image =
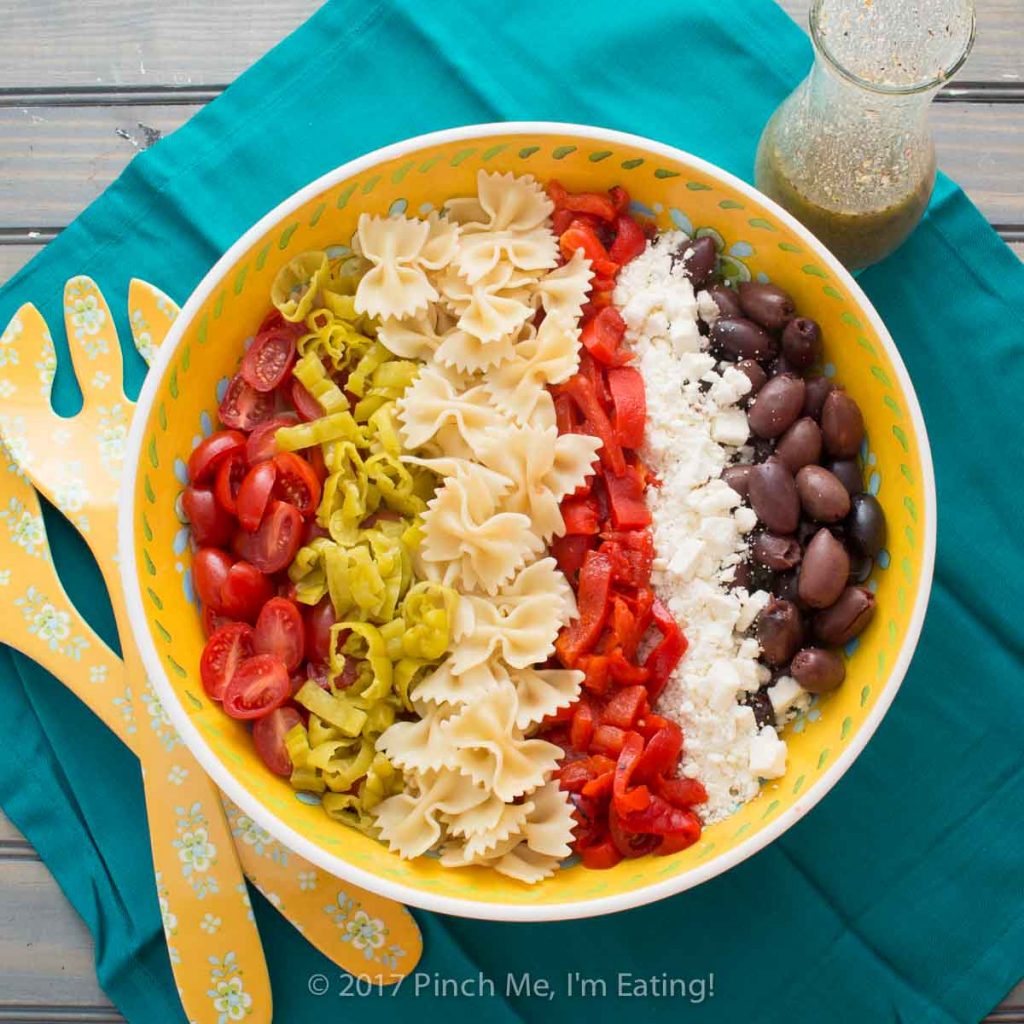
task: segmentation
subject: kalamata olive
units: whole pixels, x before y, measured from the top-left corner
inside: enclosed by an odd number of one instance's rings
[[[768,568],[748,558],[738,564],[735,568],[733,583],[738,587],[743,587],[751,593],[760,590],[769,591],[774,584],[775,574]]]
[[[746,359],[735,364],[735,368],[745,374],[751,382],[751,389],[748,393],[747,397],[751,399],[757,394],[767,381],[768,377],[761,365],[752,359]]]
[[[806,317],[796,317],[788,322],[783,331],[781,342],[782,354],[792,366],[804,371],[814,364],[821,351],[821,331],[816,321]]]
[[[770,331],[779,331],[795,315],[795,305],[790,295],[775,285],[756,282],[741,282],[738,291],[741,306],[746,316]]]
[[[818,462],[822,449],[822,437],[820,428],[812,418],[804,416],[791,425],[784,433],[776,444],[775,454],[787,465],[791,472],[795,473],[804,467]]]
[[[757,562],[777,572],[782,572],[793,568],[799,564],[802,556],[801,547],[793,536],[782,536],[768,532],[762,532],[757,535],[751,547],[751,556]]]
[[[751,431],[763,438],[772,438],[780,436],[799,416],[803,406],[805,385],[801,378],[790,375],[783,375],[771,379],[762,387],[748,411],[748,421]]]
[[[825,464],[827,469],[837,477],[851,496],[863,492],[863,480],[860,467],[855,459],[844,459],[840,460],[833,460]]]
[[[832,607],[818,613],[813,620],[813,631],[819,642],[829,646],[840,646],[845,644],[863,631],[872,619],[876,606],[875,596],[863,586],[851,586],[846,588]]]
[[[749,438],[748,443],[753,450],[755,463],[760,463],[765,461],[774,455],[775,447],[775,441],[771,439],[760,438],[755,435]]]
[[[712,284],[707,286],[706,290],[717,306],[722,316],[733,317],[742,317],[743,315],[738,296],[734,290],[723,284]]]
[[[820,466],[814,465],[805,465],[796,474],[795,478],[798,492],[804,512],[813,520],[824,523],[835,523],[845,518],[850,510],[850,497],[845,487],[832,473]]]
[[[781,460],[773,457],[753,467],[748,477],[748,501],[764,526],[773,533],[785,535],[793,533],[799,523],[800,501],[793,476]]]
[[[847,586],[850,568],[850,560],[845,548],[828,530],[823,528],[814,536],[805,551],[799,574],[798,591],[801,598],[809,607],[820,609],[827,608],[834,604]]]
[[[682,264],[693,285],[694,290],[702,287],[714,271],[717,260],[717,250],[713,239],[706,236],[692,240],[686,246],[682,255]]]
[[[718,318],[712,326],[710,332],[712,343],[720,353],[735,360],[753,359],[758,360],[771,357],[776,351],[776,340],[750,319],[739,317],[722,317]]]
[[[757,622],[757,633],[765,661],[772,665],[786,665],[803,643],[803,623],[798,608],[791,602],[774,598],[760,612]]]
[[[887,539],[887,530],[885,516],[881,506],[873,494],[861,493],[851,498],[851,508],[845,527],[851,548],[858,553],[874,558],[884,547]]]
[[[822,407],[821,422],[825,449],[834,458],[848,459],[856,456],[864,436],[864,424],[862,415],[857,402],[842,390],[834,389],[827,396]]]
[[[799,597],[798,583],[799,575],[798,569],[787,572],[776,574],[771,587],[771,593],[775,596],[793,603],[800,608],[806,607]]]
[[[767,376],[771,378],[782,375],[790,375],[800,377],[801,373],[799,369],[793,365],[783,356],[779,355],[774,359],[770,361],[766,368]]]
[[[759,690],[751,693],[746,693],[742,698],[741,703],[752,708],[757,726],[759,729],[765,726],[775,726],[776,722],[774,708],[768,695],[765,691]]]
[[[749,474],[754,466],[747,464],[727,466],[721,474],[722,480],[740,496],[746,499],[748,492]]]
[[[834,386],[828,378],[822,376],[805,379],[805,396],[803,414],[820,422],[823,405],[828,394],[833,390]]]
[[[873,568],[873,558],[856,553],[851,556],[851,564],[849,582],[859,584],[864,583],[870,575]]]
[[[836,539],[845,544],[845,527],[843,523],[822,524],[802,517],[796,531],[796,537],[801,546],[805,548],[817,532],[824,526]]]
[[[809,647],[801,650],[793,657],[789,671],[802,688],[812,693],[824,693],[838,688],[845,679],[845,665],[842,658],[834,652],[821,648]]]

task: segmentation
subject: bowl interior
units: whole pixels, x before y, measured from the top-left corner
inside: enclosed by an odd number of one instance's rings
[[[349,166],[306,190],[260,223],[215,267],[188,304],[146,386],[133,433],[135,472],[124,500],[125,560],[141,646],[158,690],[189,745],[225,791],[274,835],[329,871],[409,903],[478,916],[535,918],[584,915],[641,903],[706,879],[748,855],[793,822],[832,785],[869,737],[899,684],[917,636],[930,577],[931,468],[917,404],[892,343],[858,289],[808,235],[745,186],[693,157],[627,137],[564,126],[539,130],[487,129],[424,140]],[[558,178],[571,189],[627,186],[639,210],[663,227],[711,234],[719,244],[727,273],[739,279],[771,279],[792,293],[801,312],[820,321],[826,338],[825,373],[839,379],[862,407],[869,432],[862,452],[868,484],[889,518],[889,547],[878,560],[869,584],[877,592],[879,611],[868,631],[847,647],[848,678],[840,690],[816,704],[790,728],[788,773],[727,820],[706,829],[699,844],[675,856],[626,861],[608,872],[570,866],[536,887],[519,884],[486,869],[445,870],[435,859],[401,860],[380,844],[329,819],[318,806],[264,769],[242,724],[230,720],[204,694],[197,668],[204,640],[191,584],[188,533],[172,512],[192,447],[215,427],[217,402],[248,338],[268,310],[271,281],[280,265],[306,249],[348,244],[360,212],[423,214],[453,196],[473,193],[479,169]]]

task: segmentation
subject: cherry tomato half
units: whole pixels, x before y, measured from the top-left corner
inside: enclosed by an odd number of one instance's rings
[[[293,378],[290,388],[290,397],[299,417],[303,420],[310,421],[320,418],[324,415],[324,409],[297,378]]]
[[[308,656],[312,662],[329,662],[331,651],[330,627],[337,621],[333,605],[329,596],[325,596],[307,612],[306,629]]]
[[[268,508],[258,529],[252,533],[239,533],[234,539],[234,550],[263,573],[274,573],[286,568],[293,560],[302,540],[302,516],[295,507],[283,501],[273,500]]]
[[[258,391],[250,386],[240,374],[236,374],[231,380],[219,408],[219,416],[222,423],[229,427],[244,431],[249,431],[271,418],[274,412],[274,398],[272,394]]]
[[[204,635],[209,639],[220,627],[231,624],[235,621],[217,612],[211,607],[207,605],[202,605],[202,620]]]
[[[293,765],[285,743],[285,736],[296,725],[302,722],[300,714],[294,707],[284,706],[276,709],[253,723],[252,736],[256,750],[267,767],[276,774],[286,777],[292,773]]]
[[[286,328],[272,328],[257,334],[242,360],[240,372],[246,383],[258,392],[269,392],[274,390],[290,373],[296,358],[295,332]]]
[[[200,663],[200,674],[204,689],[213,700],[222,700],[224,692],[240,663],[254,655],[254,633],[252,627],[243,623],[231,623],[218,629],[212,634],[204,648]]]
[[[213,491],[208,488],[200,488],[188,486],[182,496],[182,508],[190,524],[193,539],[200,546],[219,546],[227,544],[232,537],[235,526],[233,517],[219,505]]]
[[[256,463],[246,474],[238,491],[237,500],[237,511],[239,524],[248,532],[253,532],[259,527],[271,495],[277,474],[276,460]]]
[[[289,673],[294,672],[302,662],[305,648],[305,631],[301,614],[293,602],[283,597],[274,597],[261,608],[256,624],[254,643],[257,653],[273,655],[283,662]]]
[[[255,428],[250,435],[246,444],[245,454],[249,467],[270,459],[277,453],[275,441],[276,432],[280,427],[295,425],[298,421],[298,416],[294,413],[284,413]]]
[[[234,620],[251,623],[255,621],[263,604],[271,598],[274,592],[272,583],[261,571],[250,563],[243,560],[232,565],[221,586],[220,599],[220,611]]]
[[[222,589],[232,565],[232,559],[226,552],[214,547],[200,547],[193,557],[192,573],[193,587],[202,604],[211,608],[216,612],[225,612],[222,601]]]
[[[190,455],[188,462],[188,472],[190,483],[194,486],[206,483],[213,479],[222,460],[233,452],[243,450],[246,441],[245,436],[236,430],[223,430],[214,433],[200,442]]]
[[[315,512],[320,502],[321,484],[313,467],[303,458],[291,452],[284,452],[274,456],[273,463],[276,468],[277,477],[275,485],[275,494],[281,499],[296,507],[302,516],[310,516]]]
[[[241,662],[235,670],[223,693],[223,708],[232,717],[245,720],[262,717],[281,705],[290,695],[289,675],[283,663],[272,655],[256,654]]]
[[[233,515],[237,515],[237,497],[239,489],[246,473],[246,461],[243,449],[232,452],[222,461],[217,471],[214,493],[221,508]]]

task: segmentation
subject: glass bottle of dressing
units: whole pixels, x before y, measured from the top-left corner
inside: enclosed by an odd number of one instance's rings
[[[815,63],[809,76],[777,109],[763,131],[756,158],[756,186],[798,218],[850,269],[868,267],[898,247],[912,231],[928,204],[935,178],[935,151],[927,120],[930,102],[939,88],[961,67],[973,43],[975,26],[974,0],[812,0],[809,25],[815,50]]]

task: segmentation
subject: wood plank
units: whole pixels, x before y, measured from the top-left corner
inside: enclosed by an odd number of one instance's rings
[[[102,192],[156,132],[167,134],[186,121],[197,108],[195,106],[117,106],[0,108],[0,229],[65,225]],[[944,104],[933,107],[933,119],[941,167],[962,183],[990,221],[1002,224],[1024,224],[1024,197],[1020,169],[1024,164],[1024,104]]]
[[[92,0],[85,18],[78,0],[49,0],[44,6],[33,0],[15,0],[4,15],[4,61],[0,63],[0,88],[111,86],[151,86],[220,84],[229,82],[316,10],[318,0],[234,0],[232,4],[208,3],[197,0]],[[1017,0],[978,0],[978,40],[960,79],[964,81],[1024,82],[1020,41],[1024,34],[1024,6]],[[809,0],[781,0],[783,6],[804,26]]]
[[[0,245],[0,288],[4,285],[10,278],[36,255],[45,246],[29,244],[12,244],[8,245]],[[2,826],[0,826],[0,835],[2,835]]]
[[[976,0],[977,30],[975,44],[965,65],[957,77],[958,82],[1024,83],[1024,53],[1019,42],[1024,36],[1024,5],[1018,0]],[[777,0],[805,30],[808,24],[807,13],[810,7],[810,0]]]
[[[13,824],[6,817],[0,809],[0,850],[4,847],[10,847],[18,843],[27,845],[27,842]]]
[[[44,865],[38,861],[0,860],[0,1021],[13,1018],[11,1007],[35,1004],[86,1007],[109,1007],[109,1003],[96,983],[91,937],[54,882]]]
[[[99,86],[173,86],[228,83],[311,15],[320,5],[319,0],[233,0],[229,3],[188,0],[92,0],[84,10],[80,0],[14,0],[4,5],[4,59],[0,63],[0,88]]]

